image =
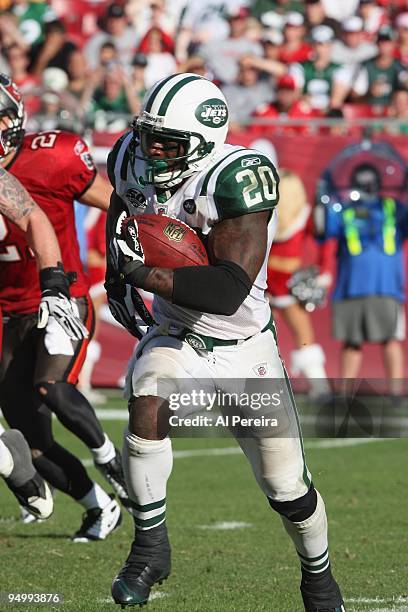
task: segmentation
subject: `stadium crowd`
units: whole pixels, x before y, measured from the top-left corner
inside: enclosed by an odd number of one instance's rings
[[[165,520],[165,486],[172,467],[169,439],[157,439],[151,423],[141,429],[136,417],[155,397],[137,370],[150,350],[134,317],[135,308],[152,334],[165,337],[165,349],[195,351],[193,358],[218,367],[213,348],[242,351],[243,370],[223,370],[271,378],[283,372],[278,350],[272,362],[247,363],[271,354],[246,342],[270,337],[276,349],[275,322],[284,322],[291,338],[290,374],[307,382],[302,388],[317,405],[336,408],[336,392],[345,406],[361,372],[365,344],[379,344],[387,383],[378,392],[388,392],[392,409],[403,408],[407,391],[404,354],[406,285],[404,268],[408,230],[406,146],[398,136],[408,133],[408,0],[209,0],[132,0],[109,3],[97,0],[0,0],[0,169],[21,182],[51,220],[60,248],[60,261],[39,275],[25,238],[2,217],[0,300],[3,329],[0,387],[1,409],[12,433],[0,431],[0,473],[30,516],[48,518],[53,504],[44,479],[85,509],[81,526],[70,538],[77,543],[103,540],[121,524],[122,516],[117,500],[89,476],[81,461],[52,437],[52,414],[88,447],[97,468],[136,521],[135,545],[113,585],[114,601],[129,603],[125,578],[131,560],[138,573],[138,550],[153,548],[148,532],[154,528],[165,559],[155,584],[168,577],[170,566]],[[237,217],[249,218],[248,229],[218,237],[218,243],[254,249],[247,260],[262,262],[261,273],[235,261],[231,251],[201,269],[210,276],[198,286],[220,303],[220,288],[232,276],[239,295],[231,305],[196,302],[191,276],[177,282],[177,273],[191,273],[190,266],[171,272],[168,293],[152,281],[135,221],[128,211],[146,208],[150,196],[157,214],[174,215],[177,206],[206,220],[201,229],[233,227]],[[122,386],[123,367],[114,324],[130,331],[125,350],[138,338],[145,353],[132,363],[127,380],[131,421],[125,442],[124,473],[120,454],[98,420],[93,405],[107,402],[106,395],[92,388],[92,372],[107,343],[116,350],[107,384]],[[209,317],[211,336],[187,321],[177,334],[155,325],[149,310],[153,294],[166,304]],[[148,453],[160,453],[160,468],[167,466],[152,497],[141,496],[139,477]],[[327,336],[330,319],[321,317],[317,331],[310,313],[330,300],[332,337],[340,343],[339,384],[333,382]],[[108,146],[100,147],[96,168],[86,137],[99,131],[112,137],[106,145],[116,142],[107,161]],[[385,135],[381,142],[366,131],[356,144],[349,119],[361,119]],[[162,88],[157,121],[177,117],[176,127],[153,131],[151,102]],[[304,481],[297,498],[281,501],[268,494],[269,504],[279,512],[315,490]],[[62,303],[79,331],[69,335],[54,314]],[[316,549],[304,547],[312,563],[328,555],[325,535]],[[192,82],[199,82],[203,96],[181,98],[180,90]],[[267,227],[280,200],[273,242],[266,250]],[[141,113],[131,134],[117,138],[140,111],[147,91],[146,113]],[[268,301],[249,294],[257,279],[265,285]],[[249,295],[248,321],[231,319]],[[211,317],[215,314],[231,325],[226,339]],[[203,199],[218,209],[215,221],[199,208]],[[198,191],[186,191],[193,173],[204,178]],[[291,454],[305,474],[300,443]],[[141,153],[146,175],[134,175]],[[190,151],[198,119],[199,147]],[[20,479],[12,472],[20,460],[25,469]],[[224,148],[229,110],[229,141],[236,149]],[[211,273],[228,269],[211,287]],[[253,238],[259,227],[264,234],[265,244]],[[216,117],[209,129],[199,118]],[[108,216],[108,253],[105,242],[106,212]],[[14,455],[5,442],[21,447]],[[161,357],[166,379],[168,356]],[[333,135],[347,136],[332,146]],[[318,168],[306,162],[319,156]],[[110,323],[105,339],[101,322]],[[129,228],[130,245],[126,243],[124,227]],[[146,603],[151,586],[138,602]],[[267,314],[267,326],[260,325],[262,315]],[[305,260],[305,244],[313,247]],[[27,502],[35,496],[39,507]],[[188,76],[192,72],[209,80]],[[186,293],[175,290],[184,284]]]
[[[355,118],[390,117],[400,120],[392,125],[393,132],[406,133],[408,129],[408,3],[404,0],[350,0],[339,2],[324,0],[214,0],[205,3],[191,0],[137,0],[119,1],[112,4],[96,0],[3,0],[0,4],[0,70],[9,74],[23,92],[32,127],[44,129],[75,124],[113,131],[124,128],[129,114],[137,114],[145,91],[157,80],[175,72],[193,72],[205,76],[222,87],[231,108],[231,131],[238,131],[256,119],[257,128],[285,117],[292,120],[293,129],[305,132],[304,121],[311,118]],[[42,115],[41,123],[34,117]]]

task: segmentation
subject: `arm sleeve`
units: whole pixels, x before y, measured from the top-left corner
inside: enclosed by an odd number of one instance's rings
[[[236,312],[251,290],[252,284],[246,272],[238,264],[220,259],[216,266],[191,266],[174,269],[172,302],[177,305],[206,313],[231,316]]]

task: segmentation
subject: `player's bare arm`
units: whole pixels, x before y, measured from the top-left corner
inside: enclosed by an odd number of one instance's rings
[[[88,189],[84,193],[80,198],[80,202],[88,206],[98,208],[107,211],[109,206],[110,199],[112,191],[112,188],[108,181],[98,174],[96,174],[95,179]]]
[[[3,168],[0,166],[0,213],[2,214],[26,233],[28,243],[34,252],[40,269],[56,266],[61,259],[61,253],[55,233],[48,219],[44,213],[37,205],[25,189],[17,179]]]
[[[8,219],[21,227],[21,229],[26,229],[24,220],[36,206],[36,204],[21,184],[10,174],[4,168],[0,167],[0,212],[5,215]]]

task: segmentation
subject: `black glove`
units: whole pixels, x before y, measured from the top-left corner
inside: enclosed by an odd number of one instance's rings
[[[144,334],[137,322],[136,315],[139,315],[148,326],[153,324],[154,322],[143,301],[135,288],[128,284],[112,280],[105,282],[105,288],[107,292],[108,304],[110,311],[115,320],[131,333],[134,336],[140,340]]]
[[[89,333],[78,316],[74,312],[72,303],[70,297],[69,288],[71,279],[69,275],[65,273],[62,263],[59,262],[57,267],[51,267],[40,270],[40,285],[42,293],[39,306],[37,327],[41,329],[46,328],[49,318],[52,317],[60,324],[69,337],[75,340],[80,340],[88,337]]]

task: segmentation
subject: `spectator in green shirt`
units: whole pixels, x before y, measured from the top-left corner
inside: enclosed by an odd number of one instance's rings
[[[406,87],[408,83],[407,72],[403,65],[395,57],[395,35],[393,30],[388,26],[383,26],[379,31],[377,37],[378,51],[378,55],[374,58],[363,63],[361,70],[357,78],[358,84],[358,91],[364,95],[367,102],[373,105],[388,106],[391,102],[394,90]]]
[[[115,116],[122,116],[121,123],[125,114],[124,126],[119,129],[124,129],[128,123],[128,115],[133,115],[139,112],[140,108],[140,103],[134,90],[131,82],[122,68],[118,65],[113,65],[108,67],[101,78],[99,71],[97,71],[90,77],[88,90],[84,95],[82,101],[82,107],[92,123],[98,115],[101,120],[101,124],[108,122],[115,121]],[[114,115],[111,119],[104,115],[105,113]]]
[[[262,20],[262,16],[267,13],[272,12],[283,15],[289,12],[299,12],[303,14],[305,9],[304,4],[301,0],[255,0],[252,5],[251,10],[251,14],[256,18]]]
[[[19,28],[27,44],[32,45],[42,43],[44,39],[44,24],[57,19],[56,14],[48,2],[39,0],[30,1],[24,0],[14,0],[13,4],[12,11],[17,17],[19,21]]]

